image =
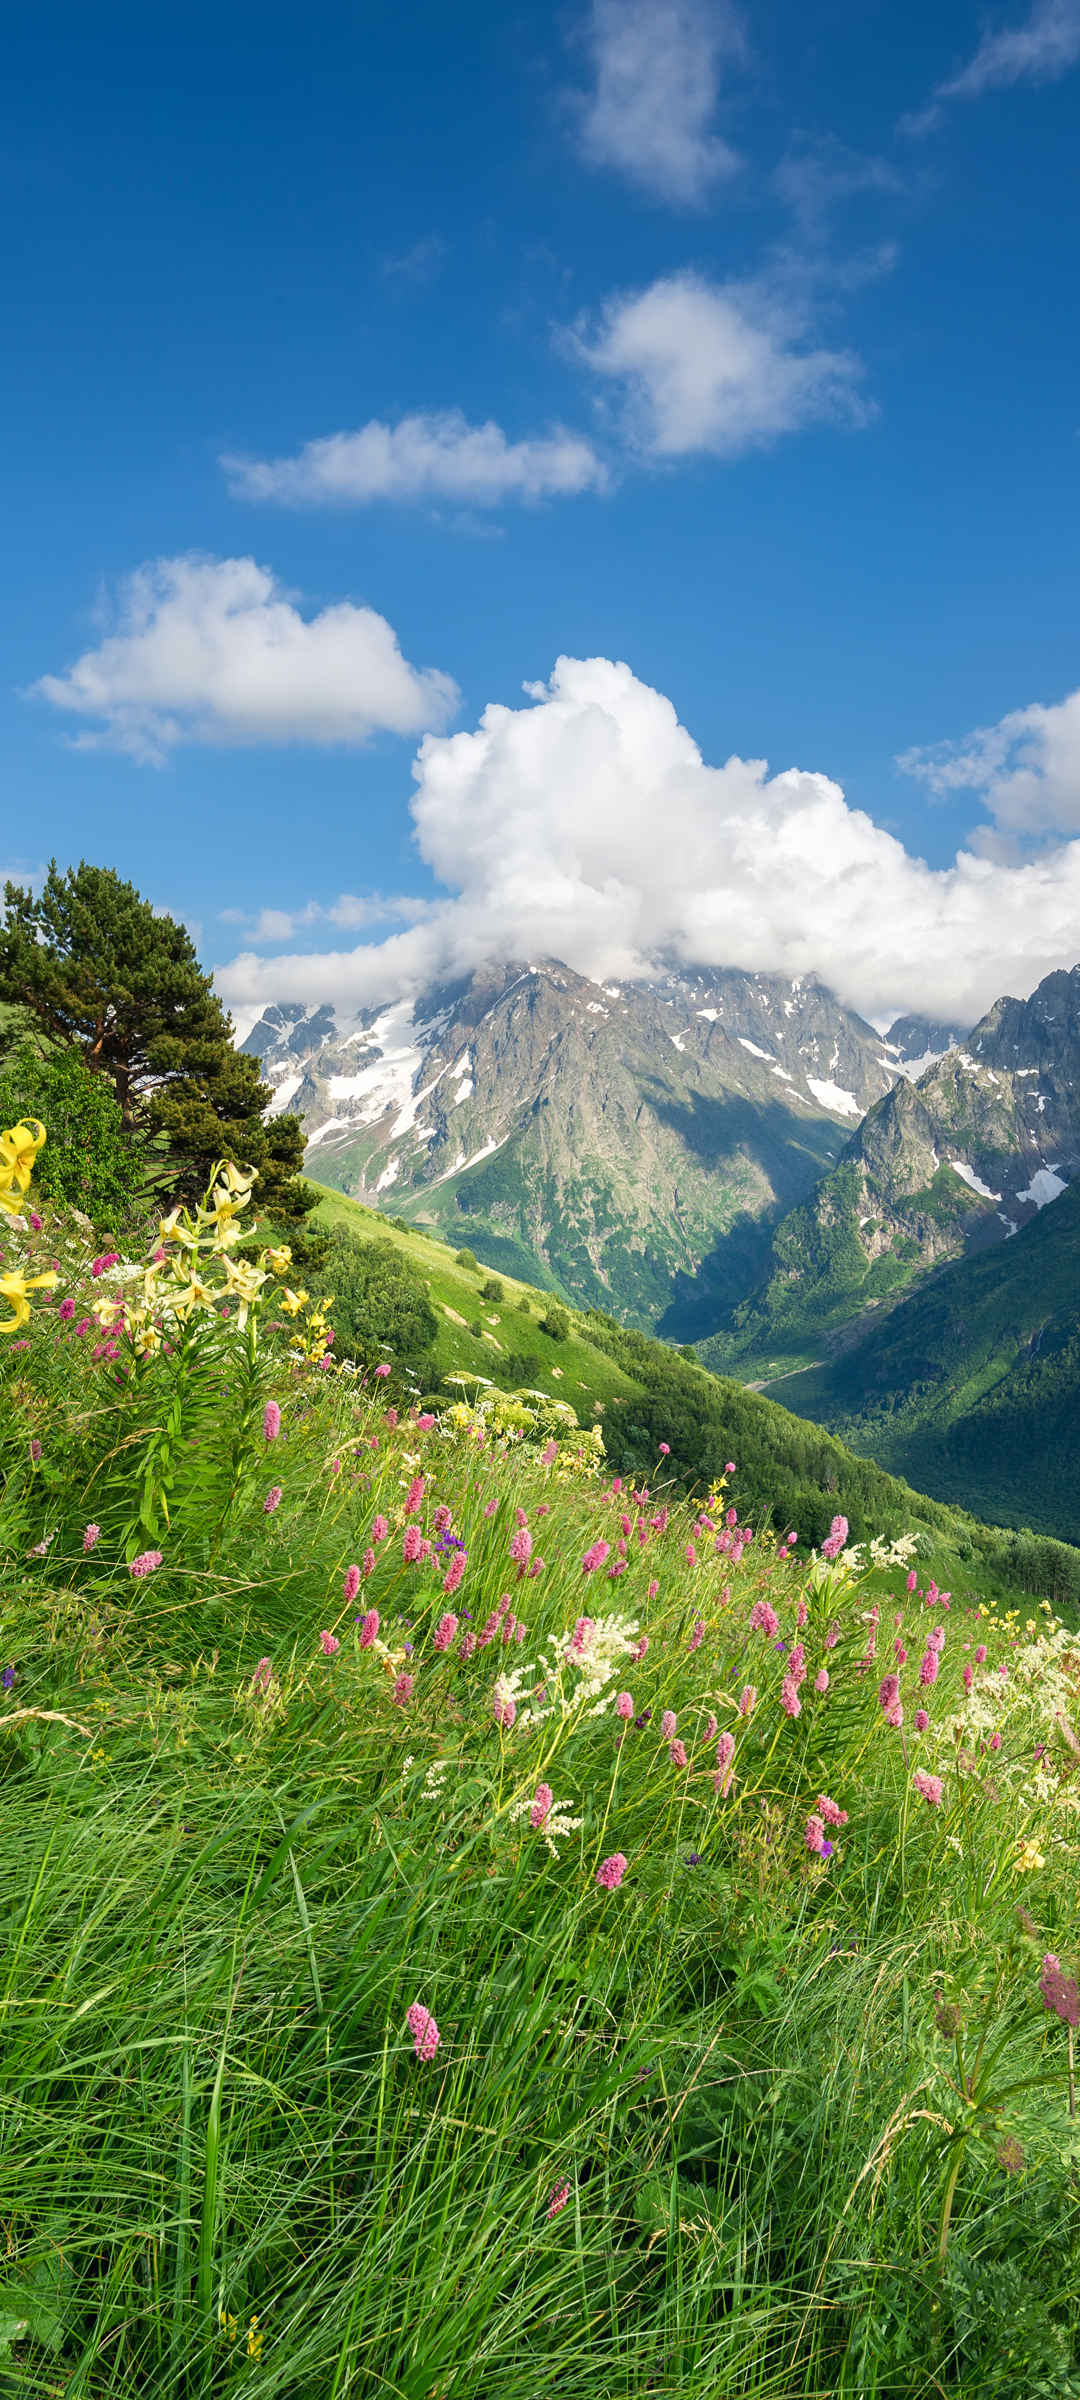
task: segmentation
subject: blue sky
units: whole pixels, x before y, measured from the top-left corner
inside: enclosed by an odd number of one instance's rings
[[[550,8],[191,6],[180,15],[106,3],[99,11],[45,5],[8,24],[4,143],[8,572],[3,585],[3,862],[13,872],[90,855],[190,921],[238,1008],[273,993],[358,999],[501,949],[553,948],[593,971],[629,973],[661,952],[767,967],[815,965],[875,1015],[925,999],[963,1015],[1080,953],[1080,760],[1076,581],[1080,0],[1003,6],[597,0]]]

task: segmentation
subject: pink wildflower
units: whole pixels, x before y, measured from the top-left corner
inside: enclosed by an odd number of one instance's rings
[[[917,1588],[917,1572],[913,1569],[909,1571],[906,1581],[906,1588],[909,1593],[914,1593]]]
[[[817,1799],[817,1812],[825,1822],[834,1826],[842,1826],[848,1822],[848,1813],[840,1808],[827,1794],[821,1793]]]
[[[697,1618],[694,1623],[689,1639],[688,1648],[694,1652],[701,1644],[705,1630],[704,1620]]]
[[[91,1318],[85,1317],[75,1325],[75,1333],[77,1338],[83,1338],[91,1327]]]
[[[360,1567],[355,1564],[350,1564],[346,1572],[343,1583],[343,1597],[346,1604],[351,1604],[356,1597],[362,1580]]]
[[[912,1777],[914,1787],[929,1805],[938,1806],[942,1802],[944,1786],[942,1779],[917,1768]]]
[[[462,1636],[459,1646],[459,1655],[464,1659],[471,1658],[477,1646],[477,1636],[470,1630]]]
[[[567,2205],[571,2192],[571,2186],[569,2181],[562,2181],[554,2187],[551,2193],[546,2213],[548,2219],[555,2217]]]
[[[129,1563],[129,1573],[136,1578],[143,1578],[160,1567],[163,1561],[163,1554],[156,1550],[148,1550],[138,1556]]]
[[[425,1485],[425,1478],[421,1475],[416,1475],[411,1481],[405,1500],[405,1508],[407,1516],[412,1514],[421,1506]]]
[[[607,1559],[611,1547],[605,1540],[597,1540],[585,1553],[582,1560],[582,1572],[587,1574],[596,1571]]]
[[[781,1687],[781,1703],[784,1710],[790,1717],[796,1717],[802,1712],[796,1683],[790,1675],[785,1675]]]
[[[374,1371],[376,1378],[382,1379],[388,1377],[391,1372],[391,1368],[390,1364],[385,1362],[377,1365]]]
[[[283,1487],[274,1484],[269,1490],[263,1504],[264,1513],[271,1514],[275,1513],[280,1504],[283,1494]]]
[[[681,1739],[677,1738],[669,1743],[669,1756],[673,1764],[680,1768],[685,1768],[689,1764],[685,1745]]]
[[[441,2038],[439,2029],[433,2014],[425,2007],[417,2002],[411,2005],[406,2013],[406,2022],[413,2039],[415,2057],[425,2064],[435,2056]]]
[[[256,1694],[264,1695],[269,1691],[272,1675],[272,1663],[270,1657],[263,1657],[258,1661],[251,1678],[251,1688]]]
[[[718,1721],[714,1713],[710,1712],[707,1719],[704,1737],[705,1741],[711,1741],[716,1737],[718,1728]]]
[[[687,1542],[685,1549],[686,1562],[689,1566],[693,1566],[696,1562],[696,1550],[693,1542]]]
[[[278,1438],[281,1428],[281,1412],[279,1404],[271,1398],[265,1405],[263,1421],[263,1432],[265,1440],[269,1442]]]
[[[323,1655],[329,1658],[335,1655],[340,1647],[340,1642],[331,1631],[325,1629],[320,1632],[319,1639]]]
[[[550,1812],[553,1804],[553,1791],[547,1783],[540,1783],[537,1788],[529,1813],[529,1823],[534,1830],[540,1830]]]
[[[724,1779],[722,1783],[717,1783],[717,1788],[727,1789],[730,1778],[730,1774],[735,1753],[735,1737],[731,1731],[726,1730],[718,1736],[716,1754],[718,1777]]]
[[[412,1675],[406,1672],[398,1675],[393,1683],[392,1698],[396,1706],[403,1707],[409,1704],[412,1700],[414,1688],[414,1679]]]
[[[920,1707],[915,1711],[914,1720],[915,1729],[919,1732],[924,1732],[929,1727],[930,1721],[929,1714],[925,1708]]]
[[[748,1684],[744,1687],[740,1697],[739,1706],[739,1715],[745,1718],[751,1714],[756,1704],[757,1696],[757,1687]]]
[[[609,1891],[618,1889],[627,1870],[628,1860],[624,1853],[616,1852],[604,1860],[596,1870],[595,1882],[603,1889]]]
[[[402,1542],[402,1555],[404,1564],[414,1564],[420,1559],[423,1546],[423,1539],[417,1525],[411,1524],[406,1527]]]
[[[661,1738],[669,1743],[677,1733],[677,1713],[670,1709],[666,1709],[661,1716],[660,1732]]]
[[[628,1720],[634,1716],[634,1706],[631,1694],[627,1691],[623,1691],[618,1694],[616,1701],[616,1713],[622,1720]]]
[[[880,1708],[887,1714],[896,1704],[900,1692],[899,1677],[894,1673],[889,1673],[882,1678],[878,1696]]]
[[[387,1538],[389,1531],[388,1521],[382,1514],[377,1514],[372,1523],[371,1534],[372,1543],[376,1545],[380,1544]]]
[[[378,1610],[369,1610],[361,1620],[358,1641],[360,1649],[372,1646],[378,1636],[380,1620]]]
[[[979,1644],[975,1651],[975,1663],[981,1665],[985,1662],[987,1655],[987,1648],[985,1644]]]
[[[369,1577],[373,1571],[376,1563],[375,1551],[369,1547],[363,1554],[362,1565],[362,1571],[365,1578]]]
[[[819,1669],[815,1679],[814,1688],[817,1693],[824,1694],[829,1689],[830,1679],[828,1670],[824,1666]]]
[[[849,1528],[848,1520],[842,1515],[837,1515],[833,1518],[828,1537],[821,1543],[821,1558],[830,1561],[834,1560],[844,1548],[848,1540]]]
[[[649,1648],[649,1638],[647,1634],[642,1634],[635,1645],[631,1655],[636,1661],[641,1660],[646,1654]],[[651,1587],[652,1591],[657,1587]]]
[[[82,1545],[84,1552],[89,1552],[96,1546],[101,1534],[101,1529],[98,1524],[91,1522],[86,1526],[83,1536]]]
[[[936,1681],[939,1671],[939,1661],[936,1651],[928,1648],[921,1659],[919,1674],[920,1684],[924,1687],[929,1687]]]
[[[440,1619],[433,1636],[433,1647],[438,1652],[445,1652],[451,1645],[457,1633],[459,1621],[457,1616],[451,1612],[446,1612]]]
[[[809,1852],[820,1855],[825,1851],[825,1824],[820,1814],[811,1814],[807,1819],[805,1831],[805,1846]]]
[[[463,1578],[465,1567],[465,1552],[457,1551],[453,1556],[443,1581],[443,1591],[449,1596],[456,1592]]]
[[[524,1568],[528,1563],[532,1553],[533,1537],[527,1527],[519,1527],[511,1536],[509,1547],[509,1556],[519,1567]]]
[[[435,1422],[434,1414],[424,1412],[417,1417],[418,1430],[427,1431],[431,1429]]]
[[[68,1297],[61,1301],[58,1311],[59,1319],[66,1322],[72,1319],[75,1314],[75,1301]]]
[[[585,1615],[576,1620],[567,1653],[568,1657],[583,1657],[589,1646],[595,1629],[595,1622]]]
[[[750,1611],[749,1630],[760,1630],[769,1638],[775,1637],[779,1629],[779,1621],[776,1613],[769,1602],[760,1598]]]
[[[666,1442],[661,1441],[658,1446],[659,1455],[665,1457],[670,1455],[670,1445]]]
[[[497,1684],[493,1696],[492,1706],[495,1723],[506,1732],[512,1729],[516,1720],[516,1701],[511,1694]]]
[[[1080,1989],[1075,1978],[1066,1977],[1056,1954],[1048,1953],[1044,1956],[1039,1988],[1046,2007],[1056,2013],[1063,2022],[1074,2028],[1080,2023]]]

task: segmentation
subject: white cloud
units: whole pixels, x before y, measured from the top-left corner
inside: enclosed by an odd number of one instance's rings
[[[1078,689],[1056,705],[1034,704],[1008,713],[994,726],[977,729],[962,741],[909,750],[897,762],[905,772],[915,775],[939,793],[960,789],[976,790],[996,824],[1005,832],[1022,836],[1080,832],[1080,693]]]
[[[678,205],[702,205],[717,182],[734,174],[740,161],[730,145],[710,130],[717,99],[720,67],[745,55],[745,40],[740,17],[727,0],[593,0],[586,37],[595,79],[592,91],[574,106],[583,152],[590,164],[612,168],[659,199]]]
[[[798,974],[817,970],[865,1014],[881,1019],[913,1008],[970,1023],[1004,988],[1027,993],[1050,968],[1074,964],[1080,942],[1080,840],[1016,866],[963,851],[949,869],[931,869],[854,807],[829,777],[793,768],[771,776],[764,762],[733,757],[718,767],[708,766],[668,700],[612,661],[563,659],[525,707],[488,706],[475,731],[424,739],[415,764],[414,823],[420,856],[458,896],[431,904],[418,924],[378,944],[264,960],[251,950],[217,978],[229,1002],[332,999],[341,1006],[385,999],[488,960],[555,955],[598,978],[634,977],[662,958]]]
[[[229,907],[218,912],[222,922],[243,926],[249,939],[259,944],[291,939],[299,930],[324,922],[343,930],[360,930],[397,921],[408,924],[416,923],[430,911],[431,902],[412,896],[386,897],[379,894],[359,895],[344,893],[327,906],[310,900],[296,910],[264,907],[254,917],[241,908]]]
[[[186,742],[359,744],[381,729],[407,735],[448,722],[459,698],[451,678],[435,668],[416,669],[404,658],[391,625],[371,608],[341,601],[306,619],[268,570],[249,557],[219,560],[193,555],[151,561],[129,576],[120,599],[117,628],[60,675],[45,675],[32,692],[91,725],[78,743],[119,748],[142,762],[160,763],[171,748]]]
[[[457,410],[409,415],[393,426],[375,419],[353,432],[342,432],[308,442],[295,456],[264,461],[227,456],[221,462],[229,476],[232,496],[293,504],[362,505],[381,500],[411,502],[447,499],[490,508],[510,499],[531,502],[605,488],[607,472],[589,441],[558,425],[542,436],[511,442],[495,421],[473,425]]]
[[[901,121],[901,130],[918,135],[929,131],[942,121],[945,101],[978,97],[988,91],[1007,88],[1022,82],[1037,84],[1060,80],[1080,59],[1080,0],[1037,0],[1021,24],[984,35],[972,58],[957,74],[938,85],[926,107]]]
[[[624,435],[636,448],[657,459],[699,452],[735,456],[818,419],[863,423],[870,411],[857,390],[862,365],[850,352],[804,346],[806,310],[795,298],[752,281],[713,286],[691,272],[662,278],[643,290],[608,302],[595,329],[580,325],[572,338],[576,352],[596,373],[623,385]]]

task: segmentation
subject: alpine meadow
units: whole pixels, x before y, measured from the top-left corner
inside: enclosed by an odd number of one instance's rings
[[[174,22],[120,0],[11,20],[4,99],[9,244],[0,955],[0,2400],[1080,2400],[1080,709],[1075,541],[1080,0],[803,9],[781,0],[570,0],[567,9],[194,7]]]

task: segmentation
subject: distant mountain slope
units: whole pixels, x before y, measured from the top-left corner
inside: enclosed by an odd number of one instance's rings
[[[794,1525],[804,1543],[819,1542],[837,1510],[848,1516],[853,1534],[918,1532],[921,1554],[956,1592],[1013,1601],[1025,1593],[1047,1598],[1072,1611],[1080,1600],[1080,1552],[1053,1541],[997,1529],[942,1501],[922,1495],[812,1422],[731,1380],[715,1378],[667,1344],[618,1326],[610,1316],[572,1312],[567,1336],[553,1339],[543,1328],[545,1294],[506,1278],[501,1300],[483,1298],[486,1270],[460,1262],[444,1243],[367,1210],[324,1188],[317,1223],[395,1245],[421,1276],[440,1326],[431,1367],[437,1387],[456,1397],[475,1394],[483,1382],[537,1390],[570,1403],[583,1427],[599,1420],[613,1472],[702,1492],[732,1457],[737,1465],[732,1490],[742,1513],[757,1524]]]
[[[846,1129],[890,1087],[899,1071],[874,1031],[813,978],[756,977],[734,972],[674,972],[647,984],[598,986],[554,960],[484,970],[395,1007],[339,1019],[332,1009],[269,1008],[244,1043],[276,1087],[277,1104],[301,1112],[308,1132],[308,1170],[357,1197],[468,1242],[487,1263],[682,1338],[701,1331],[753,1284],[765,1256],[769,1226],[838,1157]]]
[[[1080,1187],[1078,1180],[1015,1239],[940,1269],[824,1368],[784,1380],[784,1405],[828,1424],[843,1440],[924,1488],[998,1521],[1032,1526],[1074,1542],[1080,1540]]]
[[[1080,971],[1079,967],[1047,977],[1028,1001],[1000,999],[961,1046],[937,1058],[915,1084],[902,1080],[868,1111],[837,1164],[774,1231],[768,1273],[756,1290],[701,1351],[710,1364],[758,1376],[822,1355],[822,1342],[947,1260],[994,1247],[997,1252],[1080,1172]]]

